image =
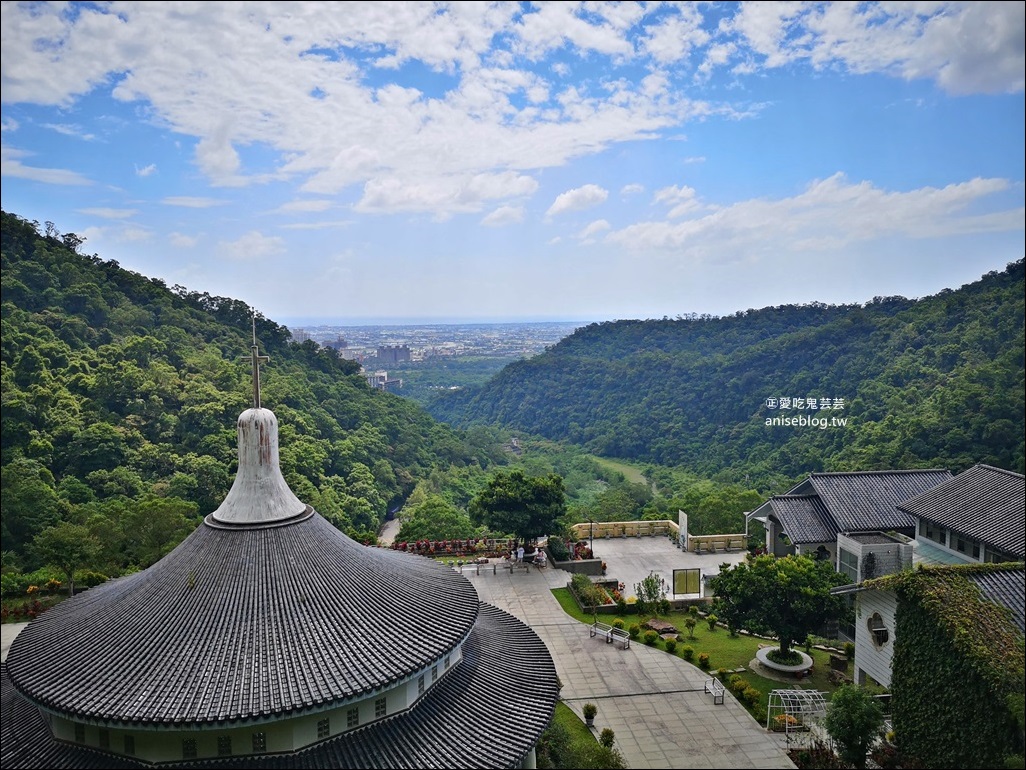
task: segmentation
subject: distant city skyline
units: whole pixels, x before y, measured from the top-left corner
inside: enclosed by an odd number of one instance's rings
[[[775,305],[864,303],[877,296],[923,297],[959,287],[1023,257],[1026,247],[1026,102],[1024,96],[1026,4],[1002,2],[876,3],[486,3],[480,2],[2,3],[0,191],[4,211],[86,238],[80,250],[173,286],[237,299],[286,326],[322,319],[369,323],[652,319],[697,313],[719,316]]]

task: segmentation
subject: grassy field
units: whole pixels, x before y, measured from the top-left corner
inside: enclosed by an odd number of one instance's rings
[[[603,467],[622,473],[628,482],[648,485],[648,482],[643,475],[640,467],[632,464],[592,455],[589,455],[593,460]]]
[[[666,615],[649,615],[644,617],[628,614],[620,617],[627,629],[633,624],[641,624],[652,616],[673,624],[680,633],[680,639],[673,654],[681,658],[685,645],[694,648],[693,664],[698,665],[699,653],[709,654],[708,672],[715,674],[718,669],[745,669],[740,675],[762,694],[758,702],[764,715],[770,692],[776,689],[786,689],[797,683],[804,689],[813,689],[830,694],[838,687],[829,680],[830,652],[813,648],[809,653],[814,659],[813,674],[803,679],[786,683],[762,677],[752,671],[750,665],[760,645],[775,644],[773,640],[742,634],[732,637],[724,626],[717,626],[711,630],[703,618],[699,620],[692,639],[683,622],[683,613],[676,612]],[[590,626],[594,618],[589,614],[582,612],[568,589],[562,588],[551,591],[566,614]],[[652,647],[665,650],[665,642],[659,638]],[[612,623],[618,616],[602,615],[603,622]],[[640,636],[634,643],[644,644]],[[849,661],[847,673],[851,674],[851,665]]]

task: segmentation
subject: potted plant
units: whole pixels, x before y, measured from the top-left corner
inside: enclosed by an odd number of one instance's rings
[[[591,703],[586,703],[583,707],[583,713],[585,718],[585,722],[588,727],[592,727],[594,724],[594,720],[597,713],[597,708],[595,704]]]

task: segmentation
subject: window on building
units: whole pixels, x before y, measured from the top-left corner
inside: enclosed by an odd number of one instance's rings
[[[98,733],[99,743],[99,747],[105,750],[109,749],[110,745],[110,734],[108,729],[104,728],[100,728]]]
[[[432,667],[432,682],[436,681],[438,677],[438,669],[437,665],[436,665]]]
[[[317,735],[318,739],[328,738],[330,734],[330,721],[327,717],[322,719],[317,722]]]
[[[450,667],[450,664],[451,660],[450,656],[446,656],[445,660],[444,661],[444,666],[446,670]]]
[[[228,756],[232,755],[232,740],[230,736],[221,736],[217,738],[218,750],[218,756]]]
[[[375,718],[381,718],[387,715],[386,697],[381,697],[376,699],[374,704],[375,712]]]
[[[867,626],[872,640],[874,644],[877,648],[882,647],[889,639],[889,633],[885,625],[881,616],[878,612],[874,612],[867,622]]]
[[[421,695],[425,692],[425,675],[420,675],[418,679],[418,694]]]
[[[80,743],[85,743],[85,725],[80,723],[75,723],[74,730],[75,742]]]
[[[359,726],[359,707],[350,707],[346,713],[346,723],[348,730]]]
[[[941,545],[947,546],[947,534],[946,530],[928,521],[920,519],[919,534]]]
[[[955,549],[959,552],[964,554],[967,553],[967,543],[965,539],[961,537],[957,537],[955,543]]]
[[[859,563],[858,556],[849,552],[842,548],[838,548],[838,562],[839,564],[838,571],[846,576],[853,583],[858,582],[859,578]]]
[[[197,757],[197,742],[195,738],[182,739],[182,755],[183,759],[193,759]]]
[[[263,731],[257,731],[252,734],[252,749],[253,753],[262,753],[266,752],[266,733]]]
[[[972,557],[979,560],[981,551],[979,543],[973,541],[972,546]]]
[[[124,752],[126,755],[135,756],[135,740],[133,735],[125,735],[123,743],[124,743]]]

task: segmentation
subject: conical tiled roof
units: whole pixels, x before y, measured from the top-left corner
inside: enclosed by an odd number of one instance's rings
[[[359,545],[314,512],[300,523],[235,530],[210,525],[210,518],[166,557],[147,570],[98,586],[45,612],[19,635],[9,652],[8,667],[14,685],[38,704],[71,716],[129,723],[194,724],[273,717],[363,696],[413,674],[464,640],[478,616],[479,600],[469,580],[430,559]]]

